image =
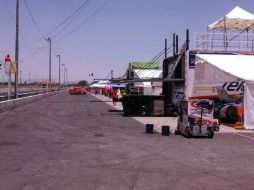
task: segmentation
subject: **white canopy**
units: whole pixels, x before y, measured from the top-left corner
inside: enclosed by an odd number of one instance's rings
[[[134,85],[137,87],[144,87],[144,95],[160,95],[162,92],[162,86],[161,88],[162,82],[134,82]],[[136,69],[135,68],[134,73],[138,78],[143,79],[149,79],[158,78],[162,78],[162,70],[154,69]]]
[[[237,6],[227,14],[218,20],[208,26],[208,29],[211,30],[242,30],[253,29],[254,27],[254,15],[243,9],[238,6]]]
[[[162,70],[154,69],[143,69],[141,70],[137,69],[135,70],[134,71],[135,75],[139,76],[138,77],[138,78],[143,79],[157,78],[161,77],[160,78],[162,77],[160,76],[162,72]]]
[[[213,84],[219,83],[223,81],[226,82],[241,80],[245,81],[244,94],[244,125],[245,129],[254,129],[254,112],[253,108],[254,104],[254,76],[253,72],[254,68],[254,55],[231,55],[209,54],[197,54],[196,65],[204,65],[198,68],[202,69],[196,71],[197,76],[195,80],[202,83],[207,85],[210,81]],[[202,76],[204,80],[202,82]],[[197,66],[195,69],[196,70]]]
[[[143,79],[148,79],[157,78],[161,78],[162,70],[152,69],[137,69],[133,71],[138,78]],[[134,82],[135,86],[151,87],[149,86],[151,86],[151,82]]]
[[[105,87],[109,84],[109,80],[102,80],[100,81],[99,81],[95,83],[94,83],[91,85],[89,86],[91,87],[104,88]]]
[[[197,57],[201,58],[203,60],[225,72],[235,76],[239,78],[240,79],[247,81],[254,81],[254,73],[253,75],[254,67],[254,56],[250,55],[230,55],[212,54],[197,54]]]

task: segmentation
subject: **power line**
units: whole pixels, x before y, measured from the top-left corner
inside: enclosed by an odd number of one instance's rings
[[[93,17],[101,11],[110,1],[111,0],[106,1],[102,6],[101,6],[91,15],[86,19],[79,25],[71,31],[58,40],[57,39],[54,43],[61,41],[70,35],[77,30],[84,24],[87,22]]]
[[[156,62],[156,61],[159,57],[163,55],[164,51],[163,49],[160,53],[159,53],[147,63],[147,67],[149,67]],[[135,72],[134,77],[138,77],[138,75],[139,75],[144,72],[145,72],[145,69],[143,69],[139,70],[136,74]]]
[[[45,45],[42,46],[36,49],[30,54],[27,56],[21,59],[24,60],[36,54],[41,50],[47,47],[46,43]]]
[[[34,50],[30,47],[29,47],[28,43],[29,44],[26,40],[22,31],[20,31],[21,37],[23,39],[24,43],[24,47],[26,47],[26,49],[30,49],[36,53],[43,48],[40,47]],[[6,10],[14,25],[16,24],[14,17],[13,17],[9,8],[6,2],[6,0],[3,0],[3,3],[5,7],[5,11]],[[5,50],[5,52],[11,51],[9,50]],[[26,57],[28,57],[32,56],[30,55],[28,56]],[[29,10],[29,7],[28,8]]]
[[[51,34],[63,25],[77,13],[86,6],[87,6],[86,3],[87,5],[90,0],[85,0],[78,9],[77,9],[71,14],[63,21],[57,26],[52,30],[46,34],[47,37],[50,33]]]
[[[15,24],[15,20],[10,11],[9,7],[7,5],[5,0],[3,0],[3,5],[4,3],[5,8],[7,11],[7,12],[9,15],[13,23]]]
[[[6,10],[8,14],[11,19],[11,20],[15,26],[16,22],[12,14],[11,13],[9,8],[5,0],[3,0],[3,3],[5,7],[5,11]],[[20,31],[22,39],[24,40],[25,44],[28,44],[24,37],[23,33],[21,32],[23,31]]]
[[[79,7],[67,17],[59,24],[49,32],[44,36],[46,36],[50,35],[51,34],[61,27],[62,26],[69,20],[74,16],[75,16],[75,14],[80,12],[83,8],[87,6],[87,5],[90,0],[85,0],[81,5],[80,7]],[[39,39],[33,41],[33,43],[35,43],[43,39],[45,39],[44,37],[43,38],[39,38]]]
[[[87,7],[90,1],[91,0],[87,0],[82,7],[82,8],[77,11],[75,15],[73,15],[62,29],[56,33],[53,37],[54,38],[60,34],[63,30],[65,30],[68,25],[79,15],[82,11],[83,10]]]
[[[149,61],[147,66],[149,67],[153,64],[160,59],[161,59],[164,54],[165,50],[162,50],[161,52],[156,55],[153,59]],[[142,69],[138,71],[134,76],[135,77],[139,77],[137,76],[145,72],[145,69]],[[166,51],[168,52],[173,46],[172,44]]]
[[[110,77],[111,74],[111,70],[106,76],[104,79],[108,79],[106,78]]]
[[[41,31],[37,24],[31,11],[26,1],[27,0],[24,0],[24,1],[26,8],[27,9],[33,23],[40,34],[41,34],[42,38],[46,39],[46,37]]]

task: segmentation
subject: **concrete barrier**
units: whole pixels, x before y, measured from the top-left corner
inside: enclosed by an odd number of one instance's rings
[[[0,112],[2,112],[17,108],[18,107],[24,106],[25,105],[39,100],[45,97],[47,97],[55,94],[61,92],[59,91],[55,91],[57,92],[52,92],[41,94],[25,97],[11,100],[9,100],[0,102]]]

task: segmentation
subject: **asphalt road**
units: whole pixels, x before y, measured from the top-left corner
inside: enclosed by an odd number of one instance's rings
[[[180,190],[185,189],[192,190],[217,189],[222,190],[226,189],[243,190],[254,189],[254,134],[216,134],[214,139],[201,138],[187,139],[182,136],[173,136],[165,137],[158,134],[149,135],[144,133],[145,126],[129,117],[123,117],[121,112],[115,110],[111,107],[89,95],[71,96],[66,93],[62,93],[2,114],[0,116],[0,190],[32,190],[36,189],[55,190],[118,190],[144,189],[148,190],[173,189]]]

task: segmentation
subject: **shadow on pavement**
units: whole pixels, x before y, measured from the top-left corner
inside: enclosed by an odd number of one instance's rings
[[[106,101],[100,100],[92,100],[89,102],[111,102],[113,101],[108,101],[104,100]]]
[[[110,112],[123,112],[123,110],[107,110]]]

